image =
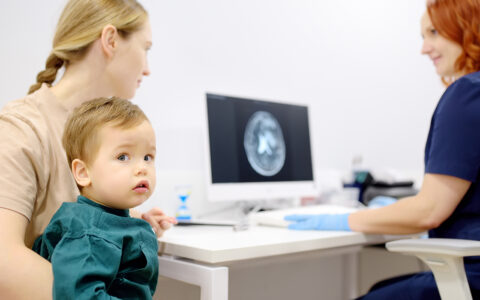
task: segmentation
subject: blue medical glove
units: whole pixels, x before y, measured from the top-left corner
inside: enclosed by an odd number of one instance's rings
[[[345,214],[329,214],[307,215],[301,214],[288,215],[283,218],[287,221],[292,221],[293,223],[289,224],[288,227],[289,229],[300,230],[334,230],[351,231],[348,223],[348,219],[349,213]]]
[[[391,204],[397,201],[397,199],[392,197],[384,196],[376,196],[370,201],[368,203],[367,207],[370,208],[378,208],[386,206]]]

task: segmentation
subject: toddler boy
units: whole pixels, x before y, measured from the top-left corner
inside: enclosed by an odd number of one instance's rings
[[[156,149],[154,129],[140,108],[129,101],[117,98],[100,98],[85,103],[75,109],[66,124],[63,139],[63,143],[72,172],[80,191],[77,202],[65,202],[56,213],[44,232],[35,242],[33,249],[52,263],[54,278],[53,299],[151,299],[156,287],[158,274],[158,246],[156,236],[151,227],[146,221],[130,217],[129,209],[138,206],[149,198],[155,187],[156,179],[154,162]]]

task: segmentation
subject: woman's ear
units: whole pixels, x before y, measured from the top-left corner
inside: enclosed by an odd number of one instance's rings
[[[103,53],[109,58],[112,57],[115,50],[117,46],[117,41],[119,37],[116,27],[110,24],[104,27],[101,33],[101,35],[100,39]]]
[[[74,177],[77,184],[83,187],[87,187],[87,186],[91,185],[91,180],[88,173],[87,167],[85,163],[85,162],[79,159],[74,159],[72,162],[72,172]]]

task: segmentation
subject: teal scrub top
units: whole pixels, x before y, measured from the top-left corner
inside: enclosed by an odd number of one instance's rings
[[[42,235],[36,239],[32,249],[51,262],[54,276],[53,293],[54,299],[152,299],[158,279],[158,245],[156,236],[151,227],[145,220],[129,217],[129,210],[119,210],[106,207],[96,203],[83,196],[79,196],[76,203],[64,203],[56,213]]]

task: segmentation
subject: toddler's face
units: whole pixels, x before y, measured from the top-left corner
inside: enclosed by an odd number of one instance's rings
[[[139,205],[149,198],[154,190],[156,182],[156,178],[154,161],[156,152],[155,134],[151,125],[148,121],[144,121],[139,125],[133,128],[125,129],[109,125],[100,129],[98,133],[98,139],[101,144],[94,161],[89,164],[87,168],[89,176],[92,184],[84,188],[83,194],[92,200],[108,207],[119,209],[128,209]]]

